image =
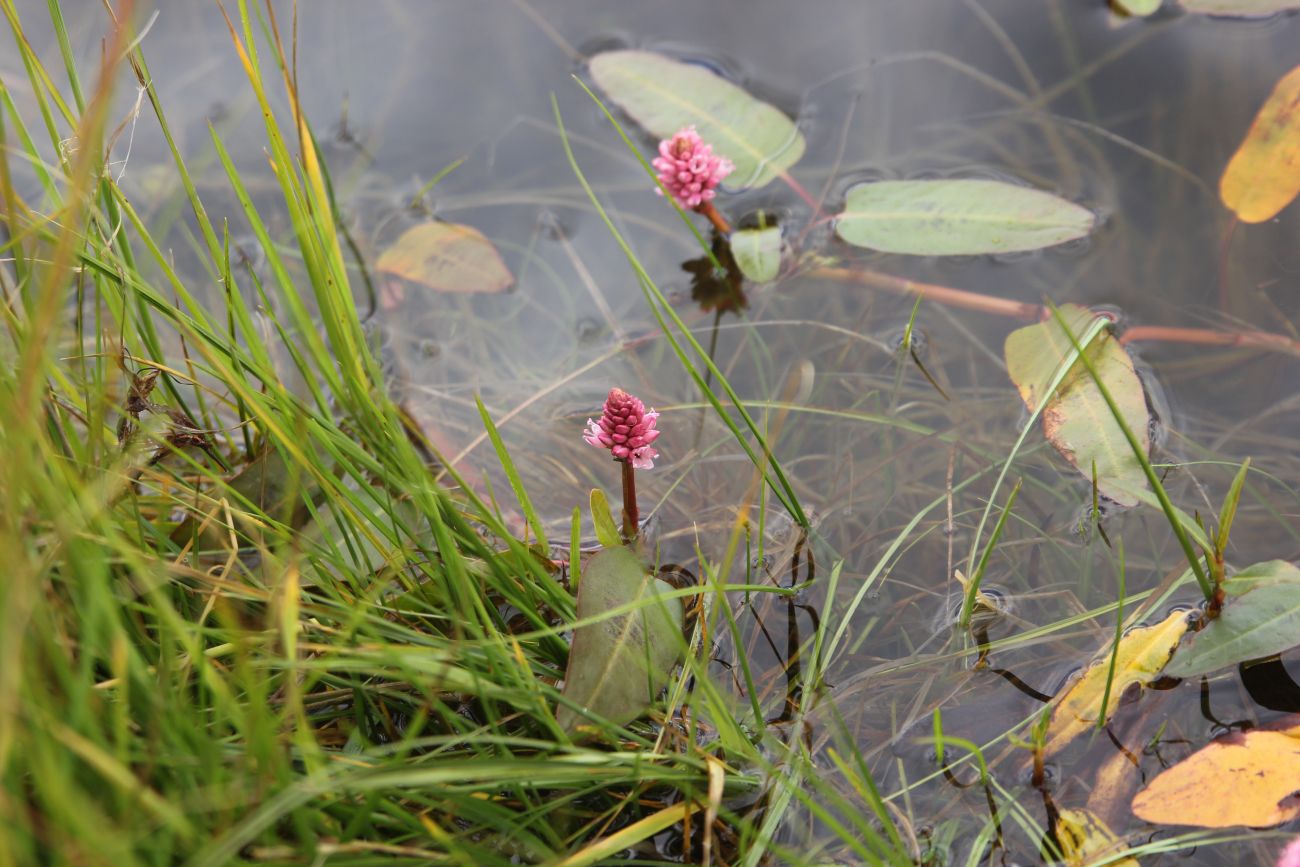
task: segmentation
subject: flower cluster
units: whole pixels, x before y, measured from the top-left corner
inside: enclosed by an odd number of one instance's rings
[[[588,426],[584,434],[584,440],[591,445],[610,450],[615,460],[630,462],[634,469],[651,469],[658,452],[649,446],[657,439],[661,432],[656,429],[656,421],[659,414],[652,409],[647,411],[643,402],[639,399],[618,388],[612,388],[605,402],[599,422],[588,418]]]
[[[715,189],[722,180],[734,170],[732,162],[713,153],[712,146],[704,143],[693,125],[680,130],[670,139],[663,140],[659,146],[659,156],[651,163],[658,172],[658,179],[663,187],[657,191],[662,195],[665,188],[684,208],[693,209],[715,198]]]

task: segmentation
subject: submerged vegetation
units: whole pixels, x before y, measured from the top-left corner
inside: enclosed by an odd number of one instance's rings
[[[1257,405],[1171,431],[1161,380],[1223,400],[1253,378],[1292,382],[1300,352],[1294,292],[1234,261],[1231,246],[1262,222],[1296,228],[1298,72],[1285,73],[1240,130],[1219,188],[1097,122],[1055,116],[1031,71],[1021,91],[946,55],[925,56],[1012,105],[916,154],[942,170],[844,172],[851,112],[832,151],[795,117],[717,69],[667,51],[602,45],[570,84],[593,128],[573,131],[574,111],[552,98],[548,144],[575,180],[559,201],[588,222],[581,249],[553,213],[524,241],[427,206],[461,161],[435,153],[398,214],[366,223],[363,172],[330,154],[298,72],[300,8],[243,0],[219,11],[263,137],[256,145],[210,124],[210,165],[181,144],[148,63],[150,20],[126,3],[103,7],[97,69],[83,64],[58,0],[39,18],[56,48],[45,52],[17,0],[0,0],[15,50],[0,68],[0,287],[7,301],[0,386],[0,555],[0,863],[798,864],[1156,863],[1195,847],[1202,864],[1272,860],[1293,821],[1300,701],[1282,662],[1300,642],[1296,397],[1255,391]],[[1182,213],[1221,230],[1218,318],[1125,319],[1079,287],[1137,243],[1116,175],[1079,179],[1107,163],[1098,141],[1117,146]],[[161,213],[124,177],[141,125],[156,127],[168,154]],[[419,382],[396,347],[427,304],[436,314],[445,383]],[[1197,12],[1126,1],[1112,14],[1122,26],[1161,28]],[[570,319],[582,325],[574,347],[550,368],[527,338]],[[973,1],[964,5],[1021,69],[1025,61],[998,22]],[[953,261],[994,263],[998,279],[967,289]],[[1059,92],[1086,89],[1098,69],[1075,61]],[[632,282],[638,292],[613,306],[601,284]],[[1174,347],[1153,372],[1138,346]],[[619,251],[594,277],[583,255]],[[1259,782],[1226,790],[1244,767]],[[621,521],[605,492],[621,485]]]

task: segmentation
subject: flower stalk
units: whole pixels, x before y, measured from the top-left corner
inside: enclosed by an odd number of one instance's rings
[[[652,409],[648,410],[640,399],[618,388],[612,388],[607,396],[599,420],[588,419],[583,439],[592,446],[609,450],[614,460],[622,464],[623,512],[623,538],[628,542],[635,540],[639,531],[639,511],[637,506],[635,486],[635,469],[653,469],[653,461],[659,454],[651,445],[662,433],[656,428],[658,413]]]

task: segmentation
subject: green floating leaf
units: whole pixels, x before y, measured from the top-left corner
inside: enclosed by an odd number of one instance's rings
[[[613,549],[622,545],[622,539],[617,525],[610,509],[607,498],[603,491],[599,488],[590,490],[589,499],[589,504],[597,539],[603,547]]]
[[[1139,17],[1145,17],[1150,15],[1157,11],[1161,5],[1162,0],[1116,0],[1117,6],[1124,12],[1132,16]]]
[[[671,592],[672,587],[651,575],[633,551],[621,545],[598,552],[583,567],[576,612],[579,620],[596,617],[614,609],[635,606],[634,610],[576,628],[565,676],[563,696],[592,715],[621,724],[642,715],[668,681],[669,674],[677,662],[682,644],[682,605],[679,599],[658,599],[660,594]],[[587,719],[583,713],[568,704],[560,704],[556,717],[565,731],[572,732]]]
[[[1035,250],[1083,237],[1091,232],[1096,218],[1085,208],[1040,190],[990,180],[955,179],[951,180],[884,181],[861,184],[848,191],[845,210],[836,220],[836,231],[842,239],[854,245],[885,252],[919,255],[973,255]]]
[[[1236,17],[1252,17],[1263,16],[1300,8],[1299,0],[1181,0],[1181,7],[1189,12],[1203,14]]]
[[[492,243],[478,230],[470,226],[443,222],[430,222],[416,225],[404,232],[396,242],[381,254],[377,264],[380,271],[444,292],[461,293],[498,293],[508,288],[515,280]]]
[[[1015,330],[1005,340],[1004,351],[1008,373],[1032,413],[1047,399],[1042,415],[1044,435],[1063,456],[1090,480],[1095,466],[1098,490],[1105,496],[1126,506],[1138,505],[1139,499],[1135,492],[1147,489],[1145,472],[1082,360],[1077,359],[1053,396],[1046,393],[1058,367],[1075,352],[1071,340],[1055,319]],[[1149,447],[1149,415],[1143,386],[1126,351],[1108,331],[1084,348],[1130,428],[1146,451]],[[1060,307],[1061,316],[1076,338],[1084,333],[1096,315],[1080,305],[1067,304]]]
[[[1300,644],[1300,569],[1286,561],[1272,560],[1247,567],[1225,581],[1223,586],[1227,599],[1218,617],[1211,621],[1182,647],[1166,669],[1167,674],[1177,677],[1188,677],[1206,673],[1230,665],[1279,653]]]
[[[730,237],[732,254],[739,268],[747,279],[757,282],[773,281],[779,272],[781,261],[781,232],[779,227],[773,226],[759,229],[744,229],[733,232]]]
[[[657,138],[666,139],[683,127],[694,124],[703,140],[714,147],[714,152],[731,160],[736,169],[726,182],[728,187],[755,188],[764,186],[797,162],[803,154],[806,142],[792,120],[781,111],[702,66],[683,62],[654,52],[635,50],[621,50],[597,54],[589,63],[594,82],[637,123]]]

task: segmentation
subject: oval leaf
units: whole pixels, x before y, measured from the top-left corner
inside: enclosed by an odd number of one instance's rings
[[[1188,825],[1206,828],[1223,828],[1236,826],[1265,827],[1276,825],[1300,816],[1300,798],[1296,797],[1300,775],[1300,739],[1294,731],[1258,731],[1236,733],[1212,742],[1180,763],[1158,775],[1132,802],[1132,811],[1140,818],[1157,824]]]
[[[1095,464],[1098,491],[1122,505],[1133,506],[1139,501],[1134,492],[1147,488],[1146,476],[1129,443],[1083,361],[1077,360],[1042,410],[1044,436],[1090,481]],[[1008,373],[1032,413],[1041,405],[1060,365],[1075,354],[1072,342],[1055,318],[1016,330],[1006,337],[1004,351]],[[1150,447],[1149,416],[1143,384],[1134,369],[1132,359],[1108,330],[1084,348],[1128,426],[1134,433],[1145,451]],[[1067,304],[1059,308],[1062,318],[1076,339],[1086,331],[1096,315],[1085,307]]]
[[[444,292],[467,293],[498,293],[509,287],[514,279],[494,246],[480,231],[470,226],[443,222],[431,222],[417,225],[409,229],[390,247],[381,254],[377,265],[380,271]]]
[[[1227,599],[1218,617],[1211,621],[1181,649],[1165,671],[1174,677],[1190,677],[1249,660],[1273,655],[1300,644],[1300,607],[1296,603],[1300,596],[1300,568],[1286,561],[1274,560],[1250,566],[1225,581],[1223,585]]]
[[[575,628],[562,694],[581,710],[563,702],[557,710],[557,719],[566,732],[572,732],[587,719],[585,712],[620,724],[636,718],[648,708],[665,685],[682,649],[682,601],[658,598],[673,589],[650,574],[635,553],[621,546],[598,551],[582,568],[576,613],[579,621],[596,617],[618,608],[635,605],[634,610]]]
[[[1220,180],[1220,195],[1224,205],[1236,213],[1243,222],[1256,223],[1271,219],[1300,194],[1300,65],[1280,80],[1256,116],[1243,142],[1231,158]]]
[[[1104,718],[1109,719],[1125,690],[1133,684],[1147,685],[1161,674],[1188,626],[1188,612],[1175,611],[1159,624],[1131,629],[1121,637],[1117,647],[1108,647],[1059,697],[1050,719],[1043,754],[1050,757],[1068,745],[1072,740],[1095,726]],[[1113,678],[1111,674],[1112,649],[1114,654]]]
[[[727,180],[727,187],[754,188],[764,186],[799,160],[805,150],[805,140],[791,119],[772,105],[765,103],[700,65],[686,63],[657,53],[637,50],[623,50],[600,53],[590,60],[591,76],[607,96],[641,126],[657,138],[667,139],[683,127],[694,124],[703,140],[713,146],[714,152],[733,161],[736,170]]]
[[[779,272],[781,261],[781,232],[778,226],[765,227],[767,228],[736,230],[730,237],[731,250],[737,265],[746,278],[756,282],[767,282],[773,280]]]
[[[1189,12],[1221,16],[1252,17],[1270,15],[1300,7],[1300,3],[1295,0],[1181,0],[1182,7]]]
[[[861,184],[848,191],[845,210],[837,219],[836,231],[843,240],[855,245],[885,252],[921,255],[967,255],[1004,253],[1040,249],[1088,235],[1096,219],[1088,209],[1043,191],[992,180],[956,179],[950,180],[884,181]]]

